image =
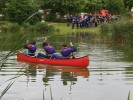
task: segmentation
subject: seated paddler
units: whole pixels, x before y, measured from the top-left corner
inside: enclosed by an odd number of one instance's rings
[[[53,53],[55,54],[52,54],[51,59],[63,59],[74,58],[73,53],[74,52],[78,51],[76,50],[78,49],[74,46],[73,45],[71,41],[70,44],[71,48],[70,46],[69,48],[65,42],[62,46],[64,47],[60,50],[61,55],[57,54]]]
[[[27,40],[25,45],[24,46],[25,49],[28,49],[28,53],[26,53],[26,55],[35,56],[35,53],[37,49],[36,42],[29,43],[29,40]]]
[[[53,46],[49,45],[48,40],[47,42],[47,38],[46,37],[43,43],[42,42],[42,47],[45,52],[43,53],[38,53],[38,56],[36,57],[46,58],[50,58],[53,53],[55,53],[55,50]]]

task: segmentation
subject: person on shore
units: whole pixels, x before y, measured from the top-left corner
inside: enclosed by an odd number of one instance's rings
[[[48,40],[47,42],[47,38],[45,38],[44,42],[42,44],[42,48],[44,49],[45,53],[46,54],[42,53],[38,53],[37,57],[46,58],[50,58],[51,56],[51,54],[55,53],[55,50],[53,46],[49,45]]]
[[[28,53],[26,53],[26,55],[33,56],[35,56],[35,53],[37,49],[36,44],[36,42],[29,43],[29,40],[27,40],[25,45],[24,46],[25,49],[28,49]]]
[[[68,27],[70,24],[70,17],[68,13],[66,17],[67,25]]]
[[[76,50],[78,49],[74,46],[73,45],[71,41],[70,44],[71,47],[69,48],[65,42],[62,46],[64,47],[60,50],[61,55],[55,54],[55,53],[51,55],[51,59],[66,59],[71,58],[71,55],[73,59],[74,58],[73,53],[74,52],[78,51]]]
[[[75,27],[76,21],[77,21],[76,16],[74,16],[72,22],[72,29],[76,28]]]

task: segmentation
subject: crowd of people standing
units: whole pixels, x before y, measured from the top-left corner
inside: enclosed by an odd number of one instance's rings
[[[111,16],[110,14],[103,15],[95,13],[94,14],[90,13],[84,13],[82,14],[74,15],[70,14],[72,15],[67,14],[66,17],[67,26],[70,26],[70,23],[72,25],[72,29],[77,28],[77,29],[80,28],[95,27],[97,27],[99,24],[110,21],[111,20],[116,20],[117,18],[117,16],[115,15]]]

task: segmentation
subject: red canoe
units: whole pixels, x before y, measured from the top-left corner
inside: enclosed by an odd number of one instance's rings
[[[89,64],[89,57],[87,56],[82,57],[78,58],[70,59],[53,59],[39,58],[25,55],[22,53],[18,52],[17,55],[17,60],[22,61],[24,61],[34,63],[47,64],[51,65],[66,66],[81,67],[87,67]]]

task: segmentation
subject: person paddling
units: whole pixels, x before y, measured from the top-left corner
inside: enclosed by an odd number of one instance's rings
[[[61,55],[55,54],[56,53],[52,54],[51,59],[60,59],[67,58],[71,58],[71,56],[73,56],[73,52],[76,52],[77,50],[78,49],[74,46],[73,45],[71,41],[70,44],[71,47],[69,48],[65,42],[62,46],[64,47],[60,50]],[[74,58],[75,57],[73,57],[73,58]]]
[[[49,45],[46,37],[45,38],[45,39],[43,43],[42,44],[42,48],[44,49],[45,53],[46,54],[42,53],[38,53],[38,56],[37,57],[50,58],[51,56],[51,54],[55,53],[55,51],[54,47]]]
[[[29,40],[27,40],[25,46],[24,44],[24,48],[28,49],[28,53],[25,55],[35,56],[35,53],[37,49],[36,44],[36,42],[29,43]]]

